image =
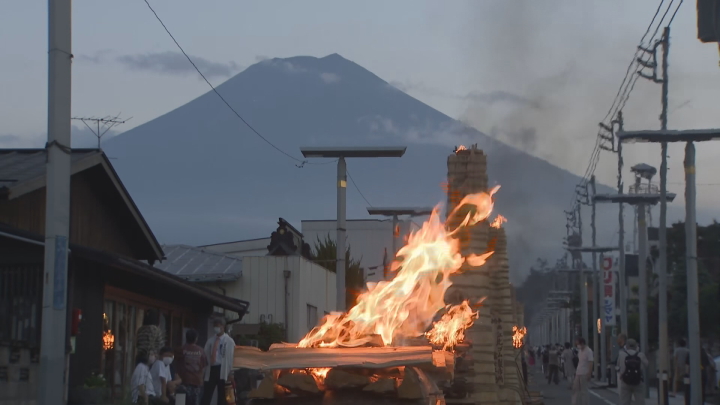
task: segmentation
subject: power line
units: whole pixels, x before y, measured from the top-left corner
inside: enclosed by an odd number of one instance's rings
[[[349,171],[346,167],[346,172],[348,177],[355,188],[363,199],[368,205],[370,207],[372,207],[373,206],[364,195],[352,177]]]
[[[316,163],[297,158],[281,149],[260,133],[247,121],[242,117],[236,109],[232,107],[229,103],[216,89],[197,66],[189,55],[185,51],[150,4],[148,0],[144,0],[145,3],[181,52],[212,90],[222,101],[252,132],[266,143],[277,151],[296,162],[298,162],[297,167],[301,168],[306,164],[326,164],[329,162]]]
[[[639,60],[640,53],[648,35],[652,29],[659,14],[665,4],[665,0],[661,0],[650,22],[640,40],[640,44],[637,48],[628,66],[624,77],[620,85],[613,101],[601,123],[606,123],[608,119],[616,116],[618,112],[624,108],[640,76],[635,70],[637,66],[642,66]],[[591,153],[587,167],[583,176],[577,186],[584,187],[587,183],[597,167],[599,160],[601,149],[601,141],[602,129],[597,135],[595,144]],[[670,0],[661,18],[657,24],[654,32],[646,42],[652,43],[670,10],[675,0]],[[673,20],[684,0],[681,0],[674,12],[668,24],[669,25]],[[574,208],[577,203],[574,192],[570,206]]]

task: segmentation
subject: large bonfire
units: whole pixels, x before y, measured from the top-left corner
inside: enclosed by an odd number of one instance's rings
[[[451,285],[450,276],[459,271],[465,262],[472,266],[482,266],[492,252],[462,257],[457,234],[462,228],[471,226],[488,219],[493,209],[493,197],[499,186],[487,192],[467,195],[447,217],[460,224],[451,228],[440,219],[440,210],[436,207],[428,221],[416,232],[410,235],[405,246],[400,249],[391,269],[394,274],[393,280],[368,283],[367,290],[359,296],[356,304],[346,313],[335,312],[328,315],[298,343],[298,347],[355,347],[378,343],[385,346],[401,346],[413,338],[425,337],[433,345],[450,349],[463,340],[465,331],[479,317],[474,307],[479,304],[465,301],[457,305],[447,305],[444,300],[445,293]],[[505,219],[499,216],[491,225],[498,227]],[[441,313],[441,318],[434,322]]]

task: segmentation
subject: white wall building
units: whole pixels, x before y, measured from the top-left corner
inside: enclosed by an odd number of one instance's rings
[[[393,226],[392,219],[364,219],[362,220],[347,220],[346,224],[347,234],[347,242],[350,247],[353,259],[359,260],[364,271],[365,282],[376,282],[383,279],[383,261],[386,250],[388,264],[392,260],[393,232]],[[306,243],[310,244],[313,249],[318,239],[323,240],[329,235],[332,241],[336,240],[336,220],[303,220],[301,222],[302,234]],[[399,220],[400,231],[397,244],[398,249],[404,245],[405,238],[410,232],[420,228],[417,224],[410,220]]]
[[[194,247],[182,245],[169,245],[163,247],[167,259],[155,266],[186,280],[202,283],[208,288],[234,298],[250,302],[249,310],[238,324],[250,326],[262,323],[280,323],[286,326],[288,342],[297,342],[316,326],[324,315],[336,309],[336,287],[335,274],[303,257],[298,252],[302,250],[302,239],[296,239],[299,232],[281,219],[280,226],[271,239],[261,242],[257,240],[234,242],[203,247]],[[265,256],[260,256],[259,245],[264,242]],[[231,335],[235,335],[239,329],[252,329],[235,327]],[[233,314],[227,313],[228,319],[232,320]]]

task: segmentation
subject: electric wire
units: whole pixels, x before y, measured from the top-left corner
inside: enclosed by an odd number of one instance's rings
[[[300,168],[307,164],[326,164],[332,162],[309,162],[308,160],[300,159],[283,150],[264,136],[255,128],[233,107],[230,104],[207,78],[198,67],[189,55],[188,55],[150,4],[148,0],[144,0],[145,3],[150,10],[180,51],[201,77],[212,90],[229,109],[233,112],[235,116],[241,120],[244,125],[263,141],[280,153],[298,163],[296,166]]]
[[[648,36],[654,25],[657,18],[665,3],[665,0],[661,0],[656,9],[650,22],[640,40],[640,44],[637,48],[630,63],[629,63],[624,77],[619,87],[615,97],[602,122],[607,125],[608,118],[615,117],[625,106],[640,76],[634,67],[641,66],[638,60],[639,56],[642,51],[640,47],[644,45]],[[596,137],[596,141],[590,156],[587,167],[582,178],[576,187],[586,187],[589,180],[593,174],[599,162],[602,131],[599,131]],[[646,43],[652,43],[659,31],[675,0],[670,0],[661,18],[657,24],[653,33]],[[681,0],[674,12],[668,24],[669,25],[673,20],[684,0]],[[572,211],[576,208],[577,203],[575,190],[571,201]]]
[[[368,204],[369,207],[373,207],[373,206],[368,200],[357,185],[355,181],[346,167],[346,173],[351,182],[364,201]]]

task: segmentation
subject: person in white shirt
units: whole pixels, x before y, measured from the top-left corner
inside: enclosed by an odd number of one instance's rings
[[[561,357],[562,356],[564,364],[564,373],[569,385],[568,389],[572,389],[574,383],[575,371],[575,366],[573,362],[574,353],[569,342],[565,342],[565,349],[562,353]]]
[[[136,357],[136,367],[131,378],[131,392],[132,402],[144,405],[148,405],[156,403],[154,387],[148,364],[150,361],[155,362],[154,354],[148,355],[148,353],[144,351],[140,351]]]
[[[217,405],[226,405],[225,390],[225,383],[232,378],[232,372],[234,356],[235,343],[233,339],[225,333],[225,319],[219,318],[213,321],[215,335],[207,340],[204,349],[209,362],[209,367],[206,367],[201,405],[209,405],[216,388],[218,393],[217,398]]]
[[[637,342],[633,339],[626,339],[625,347],[620,349],[617,362],[620,405],[645,405],[645,391],[644,377],[642,373],[643,368],[648,367],[648,361],[644,353],[640,352]]]
[[[575,372],[575,378],[573,383],[572,404],[575,405],[589,405],[589,395],[588,391],[593,369],[593,353],[591,349],[587,347],[585,339],[580,337],[575,341],[578,349],[578,365]]]
[[[152,377],[154,392],[162,402],[166,403],[170,402],[168,385],[172,380],[170,369],[169,367],[173,360],[174,356],[172,349],[169,347],[163,347],[160,351],[160,358],[151,365],[150,369],[150,373]]]

